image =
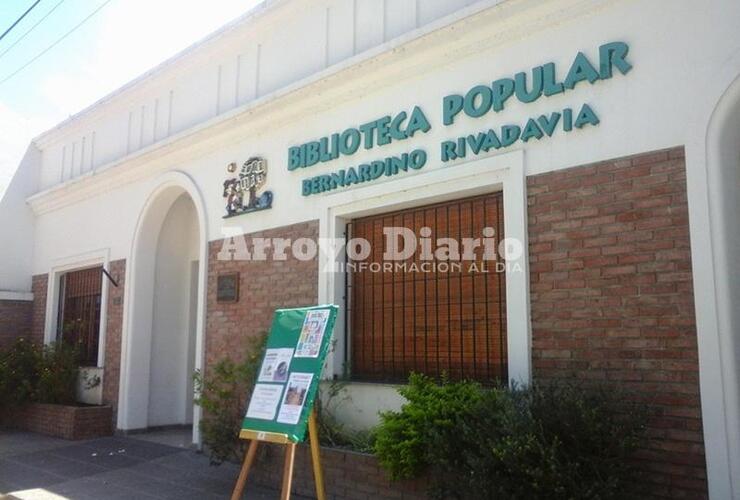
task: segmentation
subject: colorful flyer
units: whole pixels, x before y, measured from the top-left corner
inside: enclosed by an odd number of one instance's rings
[[[305,317],[299,337],[295,354],[295,358],[314,358],[318,357],[330,312],[328,309],[316,310],[308,311]]]
[[[288,372],[294,349],[290,348],[274,348],[266,350],[263,362],[260,371],[258,379],[259,382],[286,382],[288,379]]]
[[[278,414],[277,421],[281,423],[295,424],[299,421],[306,399],[307,392],[313,377],[313,373],[297,373],[293,372],[290,376],[281,407]]]
[[[259,384],[258,382],[255,386],[246,415],[247,418],[252,418],[266,420],[271,420],[275,418],[275,414],[283,389],[284,385],[268,384]]]

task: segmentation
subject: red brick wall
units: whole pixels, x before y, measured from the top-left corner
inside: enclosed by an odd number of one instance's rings
[[[32,290],[34,298],[32,310],[31,329],[31,333],[30,337],[33,341],[41,343],[44,339],[46,305],[48,282],[48,274],[36,275],[32,277]]]
[[[273,313],[276,308],[296,307],[317,304],[318,260],[300,261],[293,258],[287,250],[288,259],[284,261],[270,259],[263,261],[221,261],[216,258],[223,245],[223,240],[217,240],[209,243],[209,261],[206,336],[206,368],[228,356],[237,357],[245,352],[247,344],[246,339],[269,331]],[[251,252],[251,237],[271,238],[278,237],[295,239],[304,237],[318,239],[318,221],[312,221],[246,235],[246,241]],[[216,302],[217,276],[221,273],[236,272],[240,272],[239,300],[235,303]]]
[[[707,491],[698,376],[697,342],[693,300],[684,153],[681,147],[528,177],[533,365],[535,379],[588,379],[616,385],[650,406],[649,443],[640,454],[651,492],[660,496],[699,498],[706,496]]]
[[[72,440],[88,439],[111,435],[111,408],[106,406],[92,407],[80,407],[52,404],[32,403],[11,411],[10,416],[6,415],[5,422],[9,427]]]
[[[112,415],[114,424],[116,423],[120,372],[121,344],[124,294],[125,288],[125,271],[126,263],[125,259],[110,262],[109,271],[119,286],[115,287],[109,282],[107,306],[107,318],[104,373],[103,378],[103,403],[111,406],[113,410]]]
[[[426,491],[427,486],[423,480],[391,481],[374,456],[332,448],[321,448],[321,459],[327,497],[335,499],[370,500],[402,499],[411,500],[427,498]],[[268,452],[258,454],[258,459],[248,481],[280,491],[283,472],[284,445],[260,444]],[[302,444],[297,446],[294,469],[292,489],[293,494],[315,498],[315,485],[309,445]]]
[[[7,347],[20,337],[28,337],[31,330],[31,324],[33,309],[33,301],[11,300],[0,300],[0,349]]]
[[[123,301],[125,286],[125,259],[110,262],[109,271],[120,286],[115,287],[110,283],[107,307],[106,351],[103,381],[103,403],[111,406],[113,410],[112,415],[113,423],[116,419],[120,370],[120,363],[123,305]],[[32,276],[32,288],[34,296],[33,304],[29,303],[29,330],[31,339],[37,342],[43,342],[45,323],[46,302],[48,283],[48,274]],[[2,342],[2,323],[0,319],[0,342]]]

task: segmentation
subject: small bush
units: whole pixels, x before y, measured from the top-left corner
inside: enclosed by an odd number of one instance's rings
[[[36,391],[36,401],[44,403],[59,404],[76,404],[76,390],[79,371],[79,350],[65,343],[59,342],[42,347],[37,370],[38,374],[38,379]]]
[[[455,435],[462,419],[482,400],[483,392],[478,384],[467,382],[437,385],[434,380],[422,375],[412,374],[408,385],[399,389],[399,393],[409,401],[400,412],[387,412],[380,415],[382,423],[376,432],[375,448],[380,462],[390,473],[393,479],[399,479],[416,477],[441,457],[457,457],[460,451]]]
[[[229,358],[219,361],[211,370],[207,376],[198,371],[194,376],[196,395],[195,403],[201,406],[204,411],[200,424],[203,440],[209,454],[212,464],[217,465],[227,460],[240,461],[244,452],[243,443],[238,437],[246,410],[246,404],[255,384],[266,341],[266,334],[250,340],[243,361],[236,362]]]
[[[20,338],[4,351],[0,351],[0,406],[5,407],[15,406],[35,400],[35,395],[39,377],[38,369],[41,352],[39,346],[22,338]]]
[[[0,353],[0,407],[10,407],[32,402],[58,404],[74,404],[76,399],[76,385],[78,374],[78,350],[63,343],[54,343],[46,346],[42,346],[21,338],[8,348]]]
[[[217,465],[225,461],[240,462],[243,458],[245,441],[238,439],[247,404],[257,378],[265,347],[266,335],[250,340],[243,362],[236,362],[229,358],[221,360],[209,371],[208,376],[199,371],[194,374],[196,397],[195,402],[203,408],[204,412],[200,424],[203,440],[212,464]],[[374,434],[372,430],[361,432],[347,430],[322,404],[318,397],[315,402],[320,443],[327,446],[368,453],[374,452]],[[341,383],[333,382],[329,391],[328,401],[339,393]],[[268,449],[263,447],[259,453],[266,453]]]
[[[573,386],[535,386],[522,390],[483,389],[473,383],[465,382],[435,386],[431,380],[414,376],[402,393],[409,401],[401,411],[383,414],[375,448],[381,463],[395,478],[429,476],[432,495],[439,498],[550,499],[610,499],[624,496],[636,473],[628,460],[638,444],[643,428],[643,415],[618,397],[618,393],[601,389],[585,389]]]

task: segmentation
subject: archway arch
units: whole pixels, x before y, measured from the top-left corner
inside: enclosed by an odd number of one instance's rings
[[[709,120],[706,137],[707,196],[710,219],[711,242],[716,303],[716,318],[724,415],[730,487],[736,496],[740,490],[740,393],[740,256],[738,252],[740,245],[740,75],[737,75],[718,101]]]
[[[207,220],[202,196],[192,179],[182,172],[172,171],[161,176],[141,209],[134,234],[128,266],[121,358],[121,374],[117,428],[129,430],[172,424],[193,424],[193,442],[199,443],[200,408],[192,405],[192,369],[203,369],[204,324],[206,301],[207,255]]]

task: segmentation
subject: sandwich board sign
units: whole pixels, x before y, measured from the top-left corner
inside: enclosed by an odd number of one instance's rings
[[[232,497],[239,499],[259,440],[288,445],[283,482],[283,493],[289,496],[295,445],[305,440],[308,431],[310,440],[318,498],[324,497],[318,453],[318,439],[313,405],[317,394],[323,366],[331,344],[331,339],[338,308],[333,305],[276,310],[266,344],[266,348],[257,376],[253,392],[241,427],[240,438],[252,440]]]

